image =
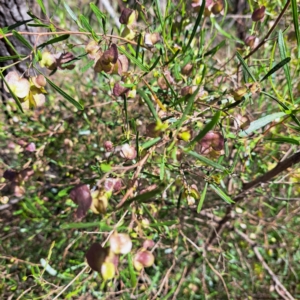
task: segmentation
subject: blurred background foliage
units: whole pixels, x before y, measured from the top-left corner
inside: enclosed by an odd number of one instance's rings
[[[154,92],[171,113],[166,115],[156,106],[156,110],[164,119],[181,119],[191,97],[181,99],[182,88],[186,86],[201,86],[201,93],[188,113],[188,127],[194,138],[216,115],[219,110],[224,111],[214,127],[225,139],[224,149],[207,157],[224,168],[220,170],[183,152],[180,160],[176,154],[186,142],[180,141],[171,147],[176,129],[167,129],[162,139],[166,142],[154,149],[146,130],[155,120],[144,100],[142,92],[129,99],[113,95],[113,86],[121,76],[94,72],[92,61],[86,57],[85,47],[92,39],[91,35],[76,33],[88,31],[77,18],[84,15],[94,31],[103,34],[103,21],[99,21],[91,9],[90,1],[43,1],[47,16],[40,14],[40,5],[36,3],[28,8],[37,17],[34,21],[47,27],[37,27],[37,32],[73,31],[68,40],[45,47],[52,53],[68,51],[78,58],[73,70],[42,71],[58,86],[85,108],[80,111],[47,84],[46,105],[21,114],[14,102],[3,97],[0,115],[0,172],[30,170],[35,172],[16,185],[1,178],[0,230],[0,294],[2,299],[276,299],[300,299],[300,268],[299,165],[292,166],[271,180],[260,184],[250,191],[234,206],[227,202],[241,192],[245,184],[266,173],[299,150],[297,114],[300,100],[299,60],[292,6],[290,5],[262,47],[248,59],[246,67],[237,69],[241,62],[236,56],[237,50],[244,58],[252,49],[244,43],[248,36],[255,36],[261,41],[271,29],[286,4],[281,1],[224,1],[224,13],[203,17],[199,26],[195,27],[200,7],[192,7],[192,1],[98,1],[94,3],[106,17],[105,25],[108,35],[120,36],[124,26],[119,24],[119,16],[125,7],[139,11],[139,17],[135,28],[136,32],[159,32],[163,40],[150,50],[134,45],[125,49],[145,65],[152,66],[160,56],[160,62],[146,74],[132,59],[130,69],[135,89],[145,91],[150,99]],[[85,265],[85,253],[93,242],[103,242],[117,224],[117,231],[129,233],[133,242],[133,252],[142,246],[144,239],[154,240],[155,264],[139,273],[132,270],[130,254],[121,256],[118,275],[111,281],[105,282],[93,271],[81,272]],[[90,212],[80,222],[74,218],[77,205],[72,202],[69,196],[70,189],[81,182],[92,187],[105,178],[106,173],[122,178],[125,187],[110,198],[106,214],[100,215]],[[131,185],[135,169],[127,167],[141,160],[152,148],[153,151],[141,171],[134,196],[142,195],[143,190],[160,189],[147,199],[142,197],[128,207],[116,207]],[[117,146],[129,143],[147,148],[139,149],[137,158],[132,163],[124,162],[117,156],[107,160],[104,141],[110,141]],[[249,93],[249,69],[258,81],[286,57],[290,57],[287,70],[282,66],[261,83],[257,91]],[[245,130],[251,122],[283,111],[283,114],[245,136],[241,136],[243,121],[236,121],[246,117]],[[252,11],[264,5],[266,9],[264,20],[252,22]],[[207,248],[208,242],[229,210],[231,217]],[[121,46],[124,41],[101,36],[101,45],[105,51],[112,40]],[[168,79],[168,70],[172,77],[172,83],[165,89],[158,84],[158,78]],[[247,86],[241,102],[234,96],[238,89]],[[197,190],[194,203],[187,195],[194,184]],[[280,52],[278,41],[282,31],[285,51]],[[37,45],[54,37],[40,35]],[[183,68],[190,63],[193,67],[192,71],[184,74]],[[201,210],[197,209],[200,198],[204,201]],[[185,49],[195,28],[194,36]],[[181,124],[178,131],[187,129]],[[277,280],[288,290],[287,294]]]

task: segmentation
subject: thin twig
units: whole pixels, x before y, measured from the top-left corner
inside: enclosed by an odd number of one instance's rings
[[[80,277],[80,275],[84,273],[89,267],[90,266],[86,265],[71,281],[56,295],[53,299],[54,300],[58,299],[60,295],[64,293],[69,287],[70,286],[71,286],[76,279]]]
[[[212,244],[226,223],[232,218],[231,213],[234,208],[238,202],[245,198],[245,196],[248,191],[262,183],[269,181],[279,174],[285,171],[293,165],[300,162],[300,150],[293,155],[285,160],[278,163],[277,166],[268,172],[254,180],[244,185],[243,190],[233,199],[235,203],[234,205],[228,207],[224,217],[219,223],[217,227],[213,232],[211,236],[206,244],[206,248]]]
[[[147,161],[152,152],[154,151],[156,147],[154,146],[144,157],[138,164],[137,168],[132,179],[132,184],[130,188],[128,189],[126,193],[116,207],[117,208],[118,208],[122,207],[126,200],[130,197],[131,197],[134,190],[135,189],[138,177],[143,168],[144,165]]]
[[[275,284],[275,288],[277,292],[283,299],[288,300],[295,300],[295,299],[289,292],[281,282],[277,276],[269,266],[264,259],[260,253],[258,247],[255,242],[250,239],[247,235],[240,231],[236,229],[235,228],[235,232],[247,242],[251,245],[254,252],[257,258],[261,263],[265,270],[268,272]]]
[[[211,269],[221,280],[223,284],[224,288],[225,289],[228,300],[230,300],[230,297],[228,289],[226,284],[224,280],[222,275],[211,265],[207,258],[204,258],[204,259]]]
[[[275,21],[273,25],[270,29],[266,35],[258,45],[257,47],[252,50],[249,54],[244,57],[244,61],[245,60],[248,58],[257,51],[258,51],[258,49],[262,47],[268,39],[278,24],[288,7],[291,1],[289,0],[288,0],[286,4],[276,20]]]
[[[176,300],[177,298],[177,296],[180,290],[180,288],[183,283],[185,279],[186,271],[187,273],[187,267],[186,265],[182,273],[180,280],[176,289],[173,296],[172,300]]]
[[[19,31],[18,33],[21,35],[35,35],[39,36],[58,35],[68,34],[73,35],[84,35],[88,36],[92,34],[89,32],[71,31],[67,31],[47,32],[27,32]],[[133,45],[137,45],[137,43],[135,42],[119,36],[107,34],[100,33],[96,33],[96,35],[100,35],[99,36],[111,38],[121,40],[127,43],[129,43]],[[8,34],[0,35],[0,40],[4,38],[4,37],[8,37],[14,35],[11,33],[6,33]],[[140,45],[140,46],[145,48],[148,49],[146,46]]]

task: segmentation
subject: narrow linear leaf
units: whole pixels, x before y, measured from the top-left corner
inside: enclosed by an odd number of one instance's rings
[[[0,35],[3,35],[3,37],[5,41],[10,47],[17,56],[21,56],[20,55],[16,49],[5,35],[4,31],[0,28]],[[12,54],[11,52],[10,54]]]
[[[94,31],[89,23],[89,21],[84,15],[80,15],[79,18],[82,25],[85,29],[91,33],[94,38],[96,38],[96,35]]]
[[[235,202],[222,190],[217,186],[214,184],[209,184],[210,188],[218,195],[219,195],[226,203],[231,204]]]
[[[66,10],[72,19],[77,23],[78,20],[76,15],[65,1],[64,3],[63,3]]]
[[[42,24],[37,24],[31,23],[26,25],[29,27],[36,27],[49,28],[50,29],[51,28],[50,25]]]
[[[270,76],[285,65],[290,62],[291,59],[292,58],[288,57],[284,59],[273,67],[260,81],[261,82],[268,78]]]
[[[24,113],[24,112],[19,99],[18,98],[13,92],[9,86],[2,73],[3,72],[0,72],[0,76],[4,82],[10,93],[16,102],[17,105],[21,112]]]
[[[283,35],[282,30],[279,30],[278,35],[278,43],[281,60],[284,60],[288,58]],[[284,64],[283,69],[284,67],[284,71],[287,81],[289,94],[291,99],[292,103],[294,102],[293,95],[291,79],[290,74],[289,66],[286,64]],[[290,57],[289,59],[291,59]]]
[[[136,51],[135,56],[135,57],[137,60],[139,55],[141,42],[142,36],[142,34],[139,34],[138,39],[136,50],[135,53]]]
[[[187,100],[188,102],[186,107],[182,115],[181,120],[180,118],[177,122],[176,121],[172,127],[175,127],[180,128],[183,123],[186,119],[187,116],[190,112],[193,106],[194,102],[195,99],[199,91],[200,87],[200,85],[195,91]]]
[[[85,108],[78,102],[76,100],[66,93],[60,88],[52,82],[49,78],[45,77],[47,82],[48,82],[50,86],[60,94],[67,100],[77,108],[77,109],[82,110]]]
[[[163,29],[163,26],[164,24],[162,15],[160,6],[161,2],[159,0],[155,0],[155,4],[159,20],[161,26]]]
[[[292,138],[281,137],[279,138],[268,138],[265,140],[269,141],[272,141],[279,144],[287,143],[289,144],[300,145],[300,141]]]
[[[7,27],[8,32],[16,28],[28,23],[29,22],[30,22],[34,19],[30,19],[26,20],[17,22],[16,23],[11,25]]]
[[[188,145],[188,147],[192,146],[193,145],[197,142],[199,142],[208,132],[214,128],[214,127],[218,122],[221,115],[221,111],[217,111],[215,115],[213,117],[210,122],[205,125],[205,126],[199,133]]]
[[[45,7],[42,0],[37,0],[37,2],[41,8],[42,12],[46,15],[47,15]]]
[[[122,47],[118,47],[118,49],[122,54],[126,55],[126,56],[128,59],[139,67],[140,67],[141,70],[147,72],[149,71],[149,68],[148,67],[143,65],[140,60],[136,58],[133,56],[123,48]]]
[[[299,20],[298,9],[297,0],[291,0],[292,7],[293,19],[294,26],[297,43],[298,53],[298,60],[300,57],[300,39],[299,24]]]
[[[239,136],[240,137],[245,137],[249,135],[251,133],[265,126],[273,121],[278,118],[282,117],[286,115],[284,112],[277,112],[279,113],[274,113],[261,118],[250,123],[250,125],[246,130],[240,131]]]
[[[136,91],[141,95],[141,96],[144,100],[148,106],[149,109],[153,116],[156,120],[159,120],[159,118],[156,111],[152,101],[151,101],[147,95],[143,90],[140,89]]]
[[[178,55],[180,52],[180,50],[177,50],[174,55],[170,58],[170,61],[169,59],[166,63],[165,61],[164,67],[165,66],[169,64],[174,60],[175,60],[175,59]]]
[[[226,43],[224,39],[223,41],[222,41],[216,46],[204,54],[204,57],[210,55],[214,56],[220,48],[221,49]]]
[[[33,50],[33,48],[31,44],[21,35],[16,31],[14,30],[12,30],[12,32],[14,36],[15,37],[26,47],[31,50]]]
[[[165,168],[165,153],[164,153],[161,159],[160,168],[160,181],[163,181],[164,180]]]
[[[200,213],[202,207],[205,199],[208,185],[208,184],[206,181],[204,188],[202,192],[201,197],[198,204],[197,209],[197,213]]]
[[[77,229],[86,228],[95,227],[99,227],[99,225],[101,225],[99,221],[95,222],[92,222],[76,223],[62,224],[60,227],[60,229]],[[107,225],[108,230],[110,230],[112,229],[112,227]],[[110,227],[111,229],[109,229]]]
[[[102,13],[99,9],[94,3],[90,3],[90,7],[94,13],[95,14],[100,26],[103,27],[102,25],[103,19],[105,22],[106,18],[106,15]]]
[[[225,167],[209,159],[201,155],[196,152],[192,151],[186,151],[186,154],[190,155],[194,157],[203,163],[212,167],[220,170],[225,171],[226,169]],[[182,147],[179,148],[183,148],[181,149],[186,150]]]
[[[188,49],[189,48],[192,41],[196,34],[198,27],[200,23],[201,22],[205,7],[206,1],[202,1],[202,2],[199,13],[194,26],[192,32],[192,33],[187,44],[184,49],[182,53],[183,56]]]
[[[0,62],[4,62],[5,61],[19,59],[25,57],[24,55],[15,55],[13,56],[8,56],[0,57]]]
[[[281,101],[272,95],[267,93],[263,91],[260,92],[263,94],[264,94],[277,102],[285,111],[289,111],[290,110],[288,106],[286,105]],[[296,116],[292,112],[291,117],[298,126],[300,126],[300,122]]]
[[[248,66],[245,61],[239,53],[238,51],[236,54],[238,59],[242,65],[245,70],[255,83],[257,81],[251,72]]]
[[[81,72],[84,73],[93,66],[94,62],[95,61],[89,61],[85,66],[80,69]]]
[[[161,56],[158,56],[153,64],[149,69],[149,71],[152,71],[156,66],[160,60],[161,58]]]
[[[176,98],[177,98],[177,95],[174,90],[172,86],[167,78],[164,73],[162,73],[163,77],[171,91],[172,95]]]
[[[161,192],[164,187],[164,185],[161,185],[160,187],[152,191],[147,192],[139,195],[130,199],[129,199],[120,207],[126,207],[130,205],[131,203],[135,202],[139,202],[143,203],[151,201],[152,198],[157,195],[161,193]]]
[[[57,43],[65,40],[69,38],[71,36],[68,34],[64,34],[66,35],[62,35],[49,40],[46,42],[39,45],[38,46],[37,48],[43,48],[48,45]]]
[[[154,138],[144,143],[141,146],[140,145],[141,149],[145,150],[151,147],[161,140],[161,137],[158,137]]]
[[[133,259],[131,254],[129,252],[128,254],[128,260],[127,258],[128,263],[128,267],[130,276],[131,288],[135,288],[137,284],[137,278],[133,265]]]
[[[216,20],[216,18],[211,18],[211,21],[212,23],[220,34],[224,36],[233,41],[235,41],[239,43],[243,43],[243,41],[236,37],[232,35],[222,28],[222,27]]]

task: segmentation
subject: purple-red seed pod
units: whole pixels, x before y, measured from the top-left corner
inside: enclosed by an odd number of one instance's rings
[[[265,15],[265,6],[261,6],[261,7],[253,11],[255,12],[252,13],[252,17],[251,17],[254,22],[255,22],[259,21],[263,19]]]

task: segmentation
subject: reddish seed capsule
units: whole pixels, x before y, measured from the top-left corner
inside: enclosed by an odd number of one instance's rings
[[[265,15],[265,6],[263,6],[259,8],[253,11],[255,12],[252,13],[252,17],[251,17],[254,22],[255,22],[259,21],[263,19]]]

